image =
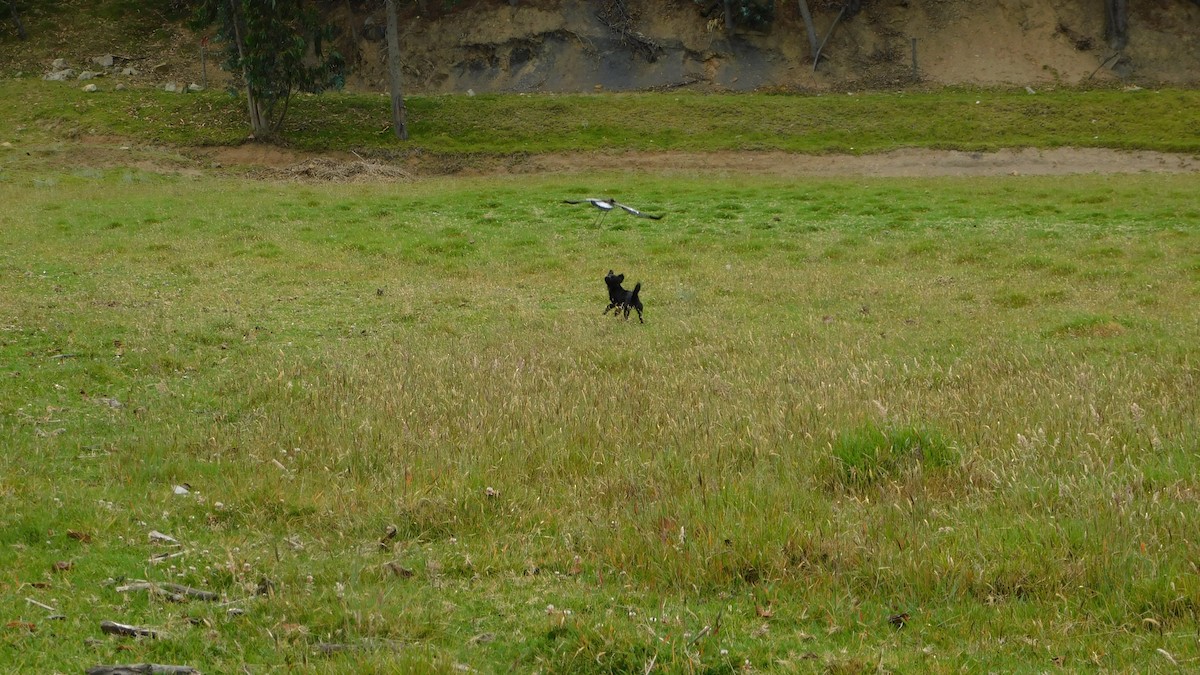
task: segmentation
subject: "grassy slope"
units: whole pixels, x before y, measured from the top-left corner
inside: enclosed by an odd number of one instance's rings
[[[290,146],[312,150],[347,149],[382,155],[400,152],[471,153],[531,153],[570,150],[780,150],[811,153],[838,152],[867,153],[907,146],[989,151],[1004,147],[1097,147],[1185,152],[1200,152],[1200,136],[1192,112],[1200,106],[1200,92],[1184,90],[1136,91],[1095,90],[1046,92],[964,91],[817,96],[657,94],[549,96],[459,96],[413,97],[408,100],[413,141],[401,146],[390,135],[387,98],[375,95],[332,94],[301,98],[294,104],[284,136]],[[186,146],[238,143],[246,136],[243,105],[238,98],[218,92],[184,96],[143,89],[112,91],[112,83],[100,83],[106,91],[86,95],[76,85],[23,79],[0,81],[0,116],[15,122],[10,142],[37,144],[65,136],[99,135]]]
[[[1197,514],[1197,354],[1200,237],[1193,176],[779,182],[698,177],[685,183],[640,176],[434,181],[388,186],[299,186],[178,178],[117,169],[14,175],[0,185],[0,258],[0,413],[2,614],[22,622],[4,628],[0,662],[18,670],[75,670],[99,662],[188,662],[214,673],[288,663],[318,670],[412,667],[584,671],[724,671],[739,668],[870,670],[1044,669],[1060,659],[1072,668],[1140,669],[1196,664],[1197,544],[1188,534]],[[118,594],[106,578],[171,580],[217,590],[247,612]],[[646,281],[647,325],[602,320],[602,273],[613,266]],[[612,217],[602,225],[557,199],[603,188],[639,196],[638,205],[670,214],[660,223]],[[103,618],[160,627],[166,640],[87,642]],[[154,565],[152,528],[177,536],[187,555]],[[319,640],[353,645],[332,657],[314,653]],[[56,607],[68,618],[54,623],[25,597]],[[889,627],[886,616],[902,609],[912,616],[904,631]],[[385,551],[376,543],[389,523],[399,530]],[[719,615],[721,630],[692,643]],[[265,577],[271,592],[250,598]]]

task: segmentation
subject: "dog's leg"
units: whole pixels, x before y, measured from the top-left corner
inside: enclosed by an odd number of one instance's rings
[[[616,304],[618,303],[613,302],[604,310],[603,314],[605,315],[611,310],[618,305]]]
[[[644,323],[644,321],[642,315],[642,308],[640,307],[636,307],[639,321],[639,323]]]

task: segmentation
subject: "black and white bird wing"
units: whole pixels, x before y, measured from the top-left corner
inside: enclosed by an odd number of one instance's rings
[[[648,219],[659,220],[664,216],[644,213],[634,208],[614,201],[613,204],[619,207],[634,216]]]
[[[615,203],[611,200],[592,198],[585,198],[587,199],[575,200],[563,200],[563,203],[570,204],[580,204],[587,203],[606,211],[613,209]]]

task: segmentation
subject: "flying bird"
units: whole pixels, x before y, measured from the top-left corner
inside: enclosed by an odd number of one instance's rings
[[[658,220],[663,217],[660,215],[655,215],[644,213],[632,207],[620,203],[611,198],[606,199],[590,198],[578,200],[563,200],[563,203],[570,204],[590,204],[601,211],[594,225],[598,223],[610,212],[615,208],[619,208],[636,217]]]

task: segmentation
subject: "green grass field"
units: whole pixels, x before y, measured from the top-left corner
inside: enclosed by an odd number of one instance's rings
[[[388,99],[377,94],[332,94],[297,97],[283,130],[287,145],[305,150],[354,149],[366,155],[387,157],[425,153],[467,156],[565,151],[712,150],[868,153],[906,147],[987,151],[1016,147],[1088,147],[1200,153],[1200,133],[1193,112],[1200,107],[1200,91],[1172,89],[1125,91],[1112,89],[1047,91],[1032,96],[1022,89],[922,91],[804,96],[756,94],[717,96],[683,92],[673,94],[413,96],[406,99],[413,141],[398,149],[391,134]],[[148,143],[190,147],[241,143],[249,133],[242,100],[220,90],[186,95],[143,89],[114,90],[115,83],[101,81],[101,92],[86,94],[72,84],[24,79],[0,80],[0,118],[12,122],[11,142],[28,145],[88,136],[134,137]]]
[[[99,663],[187,663],[208,672],[443,670],[586,672],[876,671],[1189,670],[1198,666],[1199,377],[1200,222],[1195,175],[1155,175],[791,181],[615,175],[421,180],[411,184],[309,185],[177,177],[116,168],[8,173],[0,185],[0,430],[5,450],[0,456],[0,665],[11,672],[76,672]],[[645,282],[646,325],[601,316],[609,267]],[[596,227],[593,213],[558,200],[611,191],[667,218],[657,222],[612,216]],[[138,579],[214,590],[222,600],[175,602],[120,588]],[[156,640],[102,636],[103,619],[162,630]],[[178,547],[150,540],[151,530],[175,537]]]
[[[190,664],[206,672],[872,672],[1191,671],[1200,667],[1200,477],[1200,182],[1195,174],[803,179],[708,173],[423,177],[410,182],[327,184],[238,179],[239,169],[209,170],[189,152],[244,137],[236,98],[128,91],[89,96],[68,85],[4,79],[0,96],[0,360],[0,672],[77,672],[102,663]],[[1195,91],[959,92],[826,97],[738,96],[441,97],[412,100],[417,141],[402,151],[387,137],[385,99],[348,95],[301,100],[287,139],[295,147],[352,149],[375,159],[441,152],[470,169],[474,157],[608,147],[619,150],[863,152],[908,147],[1129,147],[1196,152]],[[601,316],[609,268],[644,282],[645,325]],[[562,199],[612,194],[665,219],[651,222],[559,203]],[[141,580],[213,591],[219,600],[174,600],[136,585]],[[106,620],[156,629],[158,639],[107,636],[99,627]]]

